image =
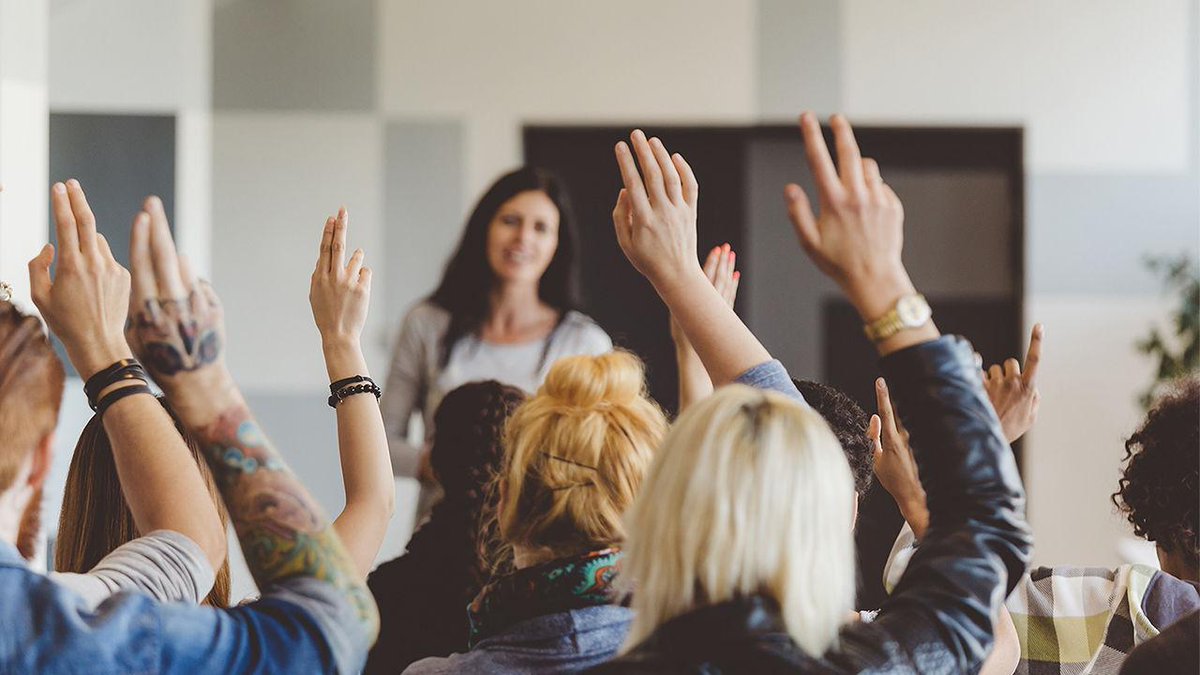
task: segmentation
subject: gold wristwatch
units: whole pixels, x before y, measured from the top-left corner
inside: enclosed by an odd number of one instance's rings
[[[902,330],[916,328],[924,325],[931,319],[932,311],[924,296],[919,294],[902,296],[891,309],[881,317],[866,324],[864,330],[866,336],[874,342],[880,342],[889,338]]]

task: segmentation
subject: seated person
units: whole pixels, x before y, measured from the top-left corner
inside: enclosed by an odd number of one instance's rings
[[[919,304],[900,259],[902,209],[871,160],[862,160],[845,119],[833,119],[842,175],[835,170],[814,117],[806,114],[801,120],[810,164],[823,200],[819,221],[797,186],[789,186],[790,211],[805,248],[821,269],[837,280],[873,331],[885,373],[893,375],[910,430],[930,449],[918,457],[934,506],[930,536],[896,593],[872,623],[846,622],[854,601],[853,480],[843,452],[825,422],[807,406],[786,374],[713,289],[694,260],[697,183],[685,161],[639,131],[631,135],[641,172],[624,142],[616,150],[625,185],[613,214],[618,241],[631,262],[650,280],[691,342],[715,385],[738,382],[684,412],[666,439],[629,514],[625,576],[633,585],[634,622],[622,655],[595,672],[741,672],[907,670],[969,672],[979,668],[992,643],[994,617],[1007,580],[1024,572],[1030,546],[1020,483],[994,411],[984,402],[965,342],[940,336],[926,315],[885,326],[880,322],[903,298]]]
[[[1157,543],[1161,570],[1132,563],[1114,569],[1071,566],[1037,567],[1023,577],[1006,604],[1014,619],[1021,652],[1016,673],[1034,673],[1046,668],[1068,668],[1075,672],[1117,675],[1128,652],[1200,607],[1197,565],[1200,554],[1197,544],[1200,467],[1200,379],[1192,376],[1158,401],[1139,430],[1126,441],[1126,462],[1114,501],[1128,518],[1136,534]],[[1036,388],[1028,359],[1024,374],[1012,358],[1002,369],[996,365],[984,374],[985,385],[1001,417],[1017,422],[1005,430],[1011,443],[1030,427],[1036,414]],[[891,585],[900,577],[926,532],[927,516],[924,494],[913,486],[911,472],[890,470],[880,481],[896,497],[907,524],[901,532],[885,570],[885,585]],[[901,458],[912,451],[901,437],[893,438],[889,452]],[[1030,347],[1042,340],[1039,326]],[[1070,583],[1072,593],[1062,593],[1063,583]]]
[[[611,659],[626,636],[631,617],[630,610],[613,603],[612,583],[621,566],[625,510],[637,494],[645,471],[668,428],[664,414],[647,395],[642,363],[629,352],[618,351],[599,356],[572,356],[555,362],[537,393],[518,408],[508,423],[504,443],[505,454],[497,480],[496,528],[500,544],[511,551],[513,571],[485,585],[469,607],[471,650],[445,658],[428,658],[412,664],[405,673],[512,672],[574,672]]]
[[[507,420],[526,397],[521,390],[494,380],[464,384],[445,395],[434,416],[437,431],[430,452],[431,467],[444,494],[427,520],[409,541],[405,554],[376,568],[366,580],[380,611],[380,636],[368,657],[366,673],[398,673],[415,661],[430,656],[444,656],[467,650],[470,624],[465,609],[489,579],[490,571],[483,554],[495,531],[481,529],[481,522],[493,497],[489,491],[503,458],[502,437]]]
[[[143,533],[125,495],[126,483],[121,481],[116,459],[120,452],[110,441],[101,416],[94,416],[85,426],[76,445],[66,479],[54,554],[55,581],[71,587],[94,607],[119,590],[141,590],[161,601],[184,601],[226,608],[230,603],[230,571],[224,545],[228,517],[217,486],[197,440],[189,434],[164,402],[160,400],[184,442],[219,518],[209,541],[220,544],[221,554],[214,578],[212,562],[198,554],[199,547],[182,533],[171,522],[159,522],[155,533]],[[173,493],[178,499],[164,501],[184,507],[192,502],[184,494],[192,477],[183,471],[158,488]],[[127,484],[138,491],[132,502],[143,506],[146,500],[137,498],[156,486],[151,482],[133,476]],[[158,453],[172,452],[174,443],[163,443]]]
[[[162,465],[158,452],[165,440],[179,437],[144,380],[150,373],[183,423],[204,450],[241,543],[246,562],[264,596],[257,602],[231,609],[160,603],[141,593],[118,592],[92,611],[84,597],[27,567],[22,553],[37,535],[32,498],[44,482],[51,464],[52,443],[64,374],[37,319],[0,302],[0,516],[0,623],[6,627],[0,646],[0,671],[8,673],[85,671],[92,672],[358,672],[378,628],[376,608],[352,561],[313,499],[291,473],[255,421],[224,363],[224,327],[220,303],[210,286],[196,280],[187,264],[177,255],[161,202],[151,197],[132,225],[131,276],[115,261],[77,182],[55,185],[50,194],[59,248],[47,245],[30,264],[32,297],[81,377],[96,384],[97,408],[114,443],[131,461]],[[205,494],[191,506],[200,514],[213,504]],[[145,361],[144,369],[131,358],[135,352]],[[130,307],[133,311],[127,334],[123,332]],[[191,459],[173,469],[188,472]],[[57,256],[56,274],[49,270]]]

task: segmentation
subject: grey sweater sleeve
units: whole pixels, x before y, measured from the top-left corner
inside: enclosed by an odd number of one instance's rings
[[[52,573],[51,577],[57,582],[71,589],[83,598],[87,607],[94,608],[115,593],[123,591],[137,591],[147,594],[161,602],[183,601],[197,604],[210,592],[215,580],[215,573],[199,545],[184,535],[170,530],[157,530],[120,546],[101,560],[93,569],[86,573]]]
[[[736,378],[734,382],[755,388],[777,392],[801,402],[805,402],[803,396],[793,382],[788,372],[780,361],[774,359],[753,367],[744,372]]]

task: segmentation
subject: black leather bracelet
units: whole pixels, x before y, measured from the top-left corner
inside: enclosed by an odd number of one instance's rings
[[[113,390],[103,397],[98,404],[95,409],[97,416],[102,416],[106,410],[119,400],[133,395],[142,394],[147,394],[154,395],[149,386],[145,384],[140,385],[128,386]]]
[[[370,377],[362,375],[355,375],[350,377],[344,378],[331,383],[330,386],[330,391],[334,396],[341,389],[349,385],[362,382],[369,382],[374,385],[374,381]]]
[[[328,399],[327,402],[330,407],[335,408],[344,400],[349,397],[357,394],[370,393],[374,394],[378,401],[381,396],[381,389],[372,381],[368,377],[366,382],[343,387],[334,392]]]
[[[120,360],[90,377],[84,385],[85,392],[87,396],[89,407],[96,411],[98,404],[97,398],[103,390],[116,383],[134,379],[149,383],[149,379],[143,367],[136,359],[129,358]]]

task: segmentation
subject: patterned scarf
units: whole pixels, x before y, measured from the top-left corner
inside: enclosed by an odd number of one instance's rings
[[[536,566],[518,570],[485,586],[467,609],[470,622],[470,646],[474,647],[479,641],[504,630],[518,622],[540,616],[593,606],[610,604],[613,600],[611,587],[619,568],[623,554],[618,548],[609,548],[571,557],[558,559]]]

